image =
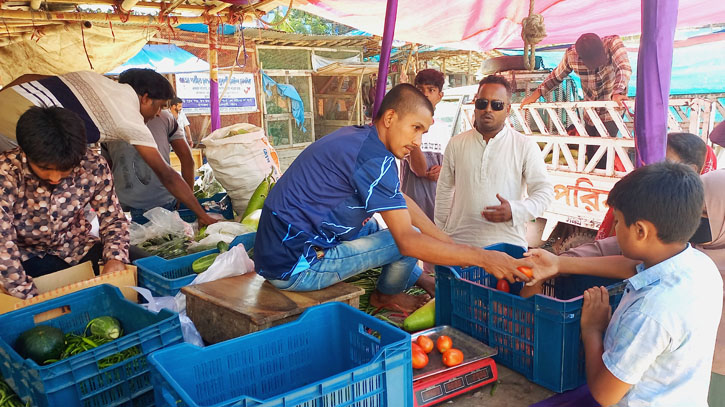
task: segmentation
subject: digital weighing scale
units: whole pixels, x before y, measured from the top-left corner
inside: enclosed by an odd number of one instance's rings
[[[498,354],[496,350],[449,326],[440,326],[416,333],[411,336],[414,342],[419,335],[426,335],[435,343],[437,338],[441,335],[449,336],[452,340],[454,348],[461,350],[465,356],[462,364],[452,367],[445,366],[442,362],[442,355],[435,349],[428,354],[429,362],[423,369],[414,369],[413,374],[414,407],[421,407],[434,405],[497,380],[498,375],[496,365],[492,357]]]

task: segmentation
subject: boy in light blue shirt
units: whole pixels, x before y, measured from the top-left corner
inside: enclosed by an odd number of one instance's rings
[[[587,383],[594,398],[602,405],[631,406],[678,406],[707,407],[707,397],[716,336],[722,308],[723,282],[716,266],[709,257],[689,245],[688,241],[699,225],[704,203],[703,187],[698,175],[686,165],[662,162],[637,169],[618,182],[610,192],[607,203],[614,209],[616,235],[624,256],[593,258],[559,258],[537,250],[530,253],[540,267],[535,268],[535,281],[554,270],[559,273],[628,278],[628,283],[620,303],[612,316],[606,287],[594,287],[584,292],[581,322],[581,333],[585,351]]]

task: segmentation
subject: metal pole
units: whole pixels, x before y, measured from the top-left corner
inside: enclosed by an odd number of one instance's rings
[[[376,85],[376,92],[373,113],[373,118],[375,117],[385,94],[387,79],[389,68],[392,45],[394,35],[397,12],[397,0],[388,0],[387,3],[381,49],[378,75]]]
[[[212,17],[212,18],[208,25],[209,53],[210,77],[210,108],[211,130],[214,131],[221,127],[219,99],[218,72],[218,46],[217,46],[219,23],[217,19]]]
[[[637,154],[636,163],[637,167],[661,161],[665,158],[669,94],[670,88],[674,37],[678,12],[678,0],[641,0],[642,20],[642,33],[640,41],[637,70],[637,83],[635,107],[635,143]]]

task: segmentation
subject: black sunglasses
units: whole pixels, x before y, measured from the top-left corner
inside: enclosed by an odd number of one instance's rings
[[[498,100],[490,101],[491,107],[493,111],[502,111],[505,106],[505,102]],[[475,104],[475,108],[479,110],[485,110],[489,104],[489,100],[485,99],[476,99]]]

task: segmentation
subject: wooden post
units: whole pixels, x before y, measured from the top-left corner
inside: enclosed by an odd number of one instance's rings
[[[221,127],[220,116],[220,107],[218,79],[218,56],[217,45],[219,24],[217,19],[212,17],[208,25],[209,54],[210,76],[210,107],[211,129],[213,131]]]

